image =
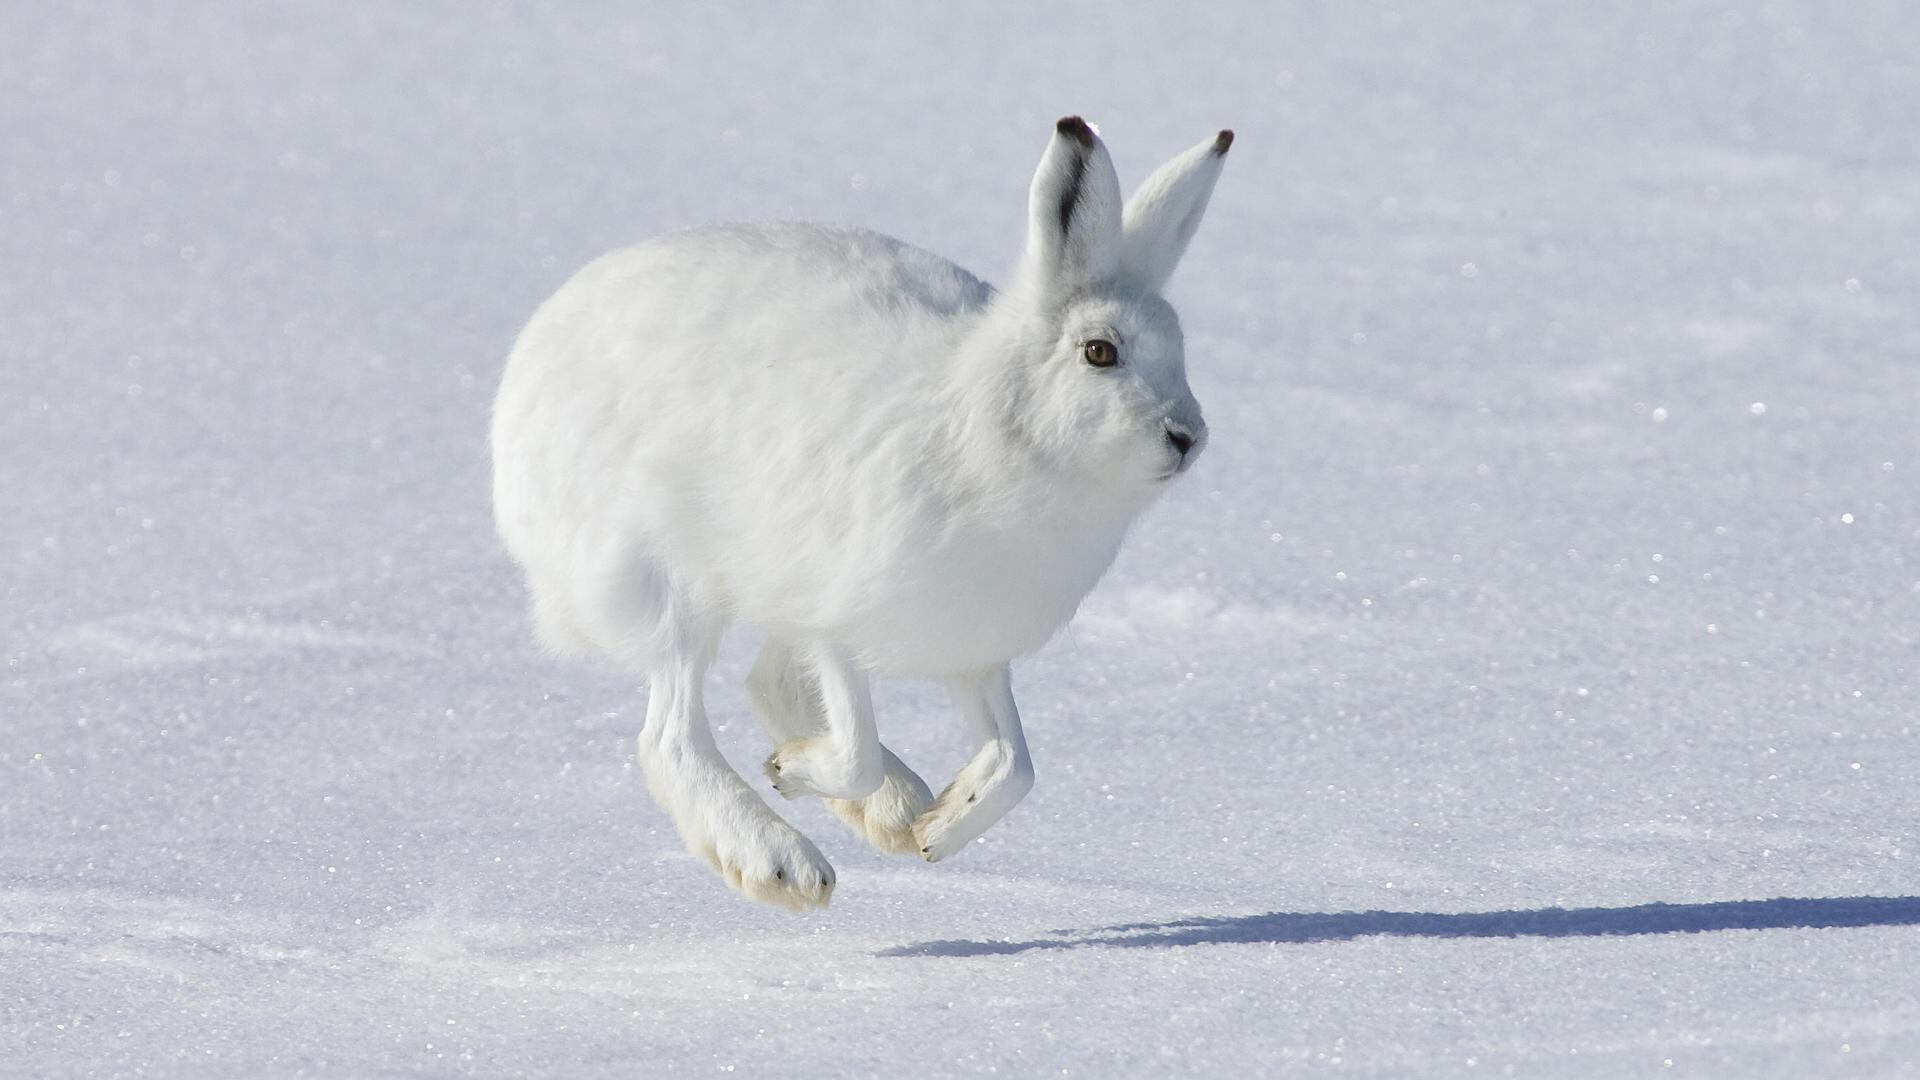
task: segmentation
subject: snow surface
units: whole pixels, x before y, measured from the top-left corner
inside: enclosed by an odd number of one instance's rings
[[[1920,905],[1915,832],[1920,694],[1920,108],[1920,19],[1908,3],[1540,5],[1093,5],[631,10],[626,5],[8,4],[0,8],[0,543],[0,1073],[8,1076],[799,1075],[1913,1076],[1920,1065]],[[841,870],[833,908],[803,919],[738,900],[680,848],[630,760],[642,699],[630,681],[540,659],[487,511],[486,410],[510,338],[537,302],[593,254],[674,224],[795,216],[876,226],[998,277],[1017,249],[1027,183],[1057,115],[1099,120],[1128,181],[1222,125],[1240,140],[1174,293],[1215,441],[1199,468],[1152,513],[1071,631],[1016,671],[1040,779],[1033,796],[971,851],[938,867],[877,855],[812,804],[782,804]],[[932,780],[964,759],[958,719],[925,687],[882,687],[882,730]],[[739,691],[752,641],[724,654],[711,700],[724,748],[749,767],[764,753]]]

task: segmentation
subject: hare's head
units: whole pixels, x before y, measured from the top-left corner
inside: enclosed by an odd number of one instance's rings
[[[1177,316],[1160,295],[1202,217],[1233,136],[1226,131],[1161,166],[1124,205],[1113,163],[1096,133],[1077,116],[1061,120],[1031,185],[1029,233],[1021,271],[1003,301],[1018,317],[1023,345],[1015,359],[1025,399],[1020,410],[1026,434],[1096,484],[1146,498],[1193,463],[1206,443],[1207,429],[1185,375],[1182,331]]]

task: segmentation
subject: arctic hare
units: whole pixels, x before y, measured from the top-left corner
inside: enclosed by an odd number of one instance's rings
[[[777,746],[764,769],[783,796],[817,795],[879,848],[941,860],[981,834],[1029,792],[1034,775],[1012,694],[1008,662],[1039,647],[1062,626],[1110,564],[1131,522],[1202,450],[1208,433],[1185,377],[1181,326],[1160,292],[1197,227],[1233,138],[1225,131],[1165,164],[1125,204],[1105,145],[1079,117],[1062,118],[1033,178],[1025,255],[1002,293],[949,261],[871,231],[801,224],[727,225],[679,231],[603,257],[585,268],[539,308],[514,345],[493,412],[494,499],[499,532],[526,576],[538,640],[557,654],[610,661],[647,679],[650,695],[638,753],[650,789],[689,846],[746,896],[799,910],[826,904],[836,880],[831,864],[730,769],[709,732],[701,685],[725,626],[740,621],[769,638],[747,682],[752,709]],[[950,688],[979,748],[940,797],[879,742],[868,689],[871,676],[932,678]]]

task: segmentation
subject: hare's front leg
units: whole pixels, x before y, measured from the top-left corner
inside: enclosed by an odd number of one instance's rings
[[[780,746],[817,736],[828,729],[818,685],[802,665],[792,646],[778,638],[768,640],[746,682],[751,708],[769,737]],[[920,850],[912,830],[913,823],[932,802],[932,794],[923,780],[883,744],[879,748],[885,776],[879,788],[862,799],[827,798],[826,807],[875,846],[890,853],[911,854]]]
[[[809,794],[838,799],[861,799],[879,789],[885,777],[885,767],[874,718],[867,675],[841,649],[813,642],[793,648],[807,688],[815,696],[825,729],[783,741],[763,765],[776,790],[788,798]]]
[[[950,688],[979,746],[974,756],[928,810],[914,823],[913,831],[923,856],[933,862],[949,856],[990,828],[1031,790],[1034,774],[1011,689],[1009,666],[1002,666],[951,681]]]
[[[747,699],[766,734],[778,747],[818,736],[829,729],[825,706],[820,699],[820,689],[791,645],[774,637],[763,647],[747,680]],[[934,801],[925,781],[883,745],[878,754],[885,776],[875,793],[860,799],[826,799],[829,811],[880,850],[906,856],[920,850],[920,842],[914,839],[914,821]]]
[[[747,695],[760,724],[779,746],[766,761],[766,773],[782,797],[823,796],[831,801],[856,801],[883,794],[889,785],[915,789],[931,802],[919,777],[879,742],[868,679],[843,651],[818,644],[795,646],[771,639],[747,678]]]
[[[647,718],[639,740],[639,758],[649,789],[658,803],[669,812],[688,849],[706,859],[734,889],[754,899],[798,910],[821,907],[828,903],[836,880],[833,868],[807,838],[778,817],[727,763],[713,740],[701,699],[705,662],[684,662],[655,670],[650,676]]]

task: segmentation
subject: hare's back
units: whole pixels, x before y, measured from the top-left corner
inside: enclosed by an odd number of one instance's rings
[[[672,325],[690,341],[712,346],[768,334],[795,332],[784,350],[816,348],[846,358],[848,349],[880,341],[900,341],[902,331],[936,333],[984,307],[992,292],[987,285],[953,262],[888,236],[862,229],[797,223],[715,225],[678,231],[608,255],[587,269],[567,290],[581,284],[611,309],[645,316],[656,333]]]
[[[741,273],[771,291],[767,295],[846,296],[891,313],[914,308],[930,315],[955,316],[983,307],[991,291],[978,278],[949,260],[889,236],[861,228],[794,222],[724,224],[687,229],[664,235],[633,250],[686,265],[687,270],[725,276]]]
[[[900,390],[932,372],[992,296],[989,286],[949,260],[880,234],[860,229],[794,223],[716,225],[678,231],[605,255],[579,272],[538,310],[517,345],[508,370],[523,366],[547,371],[591,395],[610,392],[663,405],[752,408],[771,399],[799,405],[791,396],[892,385]]]

